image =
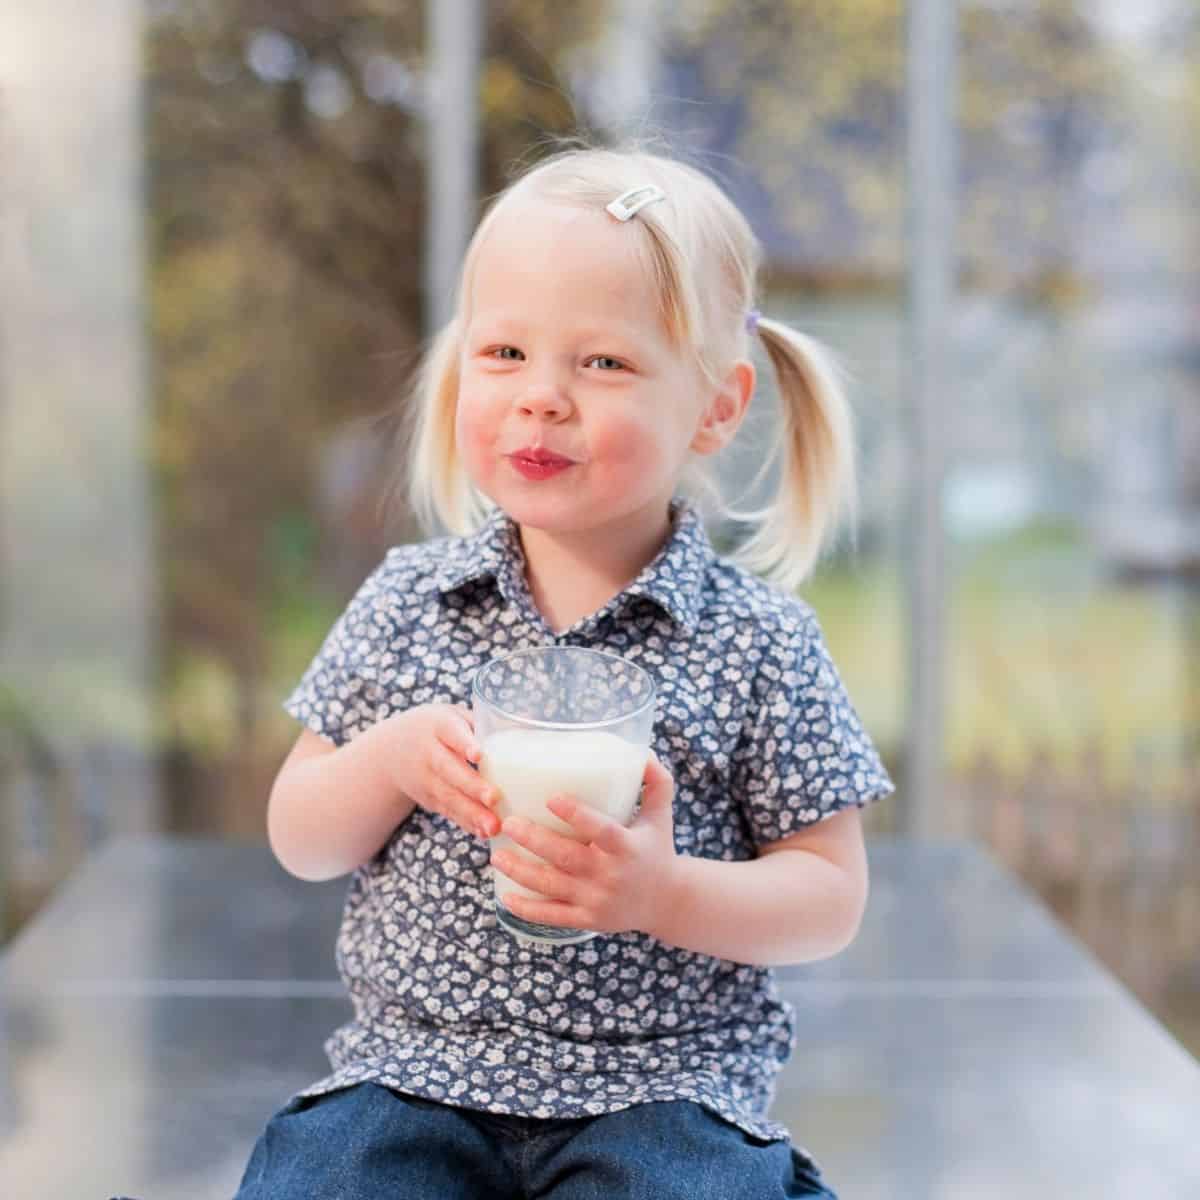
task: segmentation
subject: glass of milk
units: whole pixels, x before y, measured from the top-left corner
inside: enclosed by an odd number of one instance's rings
[[[628,824],[638,803],[655,714],[655,690],[651,677],[641,668],[615,654],[571,646],[549,646],[515,652],[487,663],[473,677],[472,702],[476,734],[481,750],[479,772],[501,795],[496,811],[502,820],[513,812],[571,837],[574,830],[547,810],[546,802],[558,794],[570,794],[622,824]],[[579,943],[597,935],[592,931],[537,924],[522,920],[505,907],[504,896],[514,892],[537,896],[492,866],[496,915],[500,925],[518,938],[557,944]],[[540,861],[503,834],[491,840],[492,847]]]

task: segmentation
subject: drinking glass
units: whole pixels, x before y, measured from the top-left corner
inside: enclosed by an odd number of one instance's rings
[[[568,793],[624,825],[632,819],[639,798],[655,714],[655,687],[646,671],[618,655],[580,647],[550,646],[518,651],[490,661],[477,672],[472,683],[472,706],[481,755],[478,770],[499,793],[498,814],[502,820],[513,812],[572,838],[575,831],[546,808],[549,798]],[[498,923],[516,937],[544,943],[565,944],[583,942],[597,935],[593,931],[540,924],[520,919],[505,906],[504,897],[514,892],[537,895],[493,867],[494,904]],[[491,839],[492,850],[504,847],[508,852],[541,862],[503,834]]]

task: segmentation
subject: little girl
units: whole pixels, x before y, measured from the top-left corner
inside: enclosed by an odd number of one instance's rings
[[[336,955],[355,1013],[325,1044],[333,1072],[296,1095],[268,1124],[245,1170],[239,1198],[379,1197],[726,1200],[832,1195],[815,1163],[767,1113],[776,1075],[794,1046],[795,1013],[779,996],[770,966],[832,957],[855,937],[869,889],[859,810],[894,789],[843,687],[811,608],[794,596],[854,495],[853,424],[829,357],[816,342],[753,309],[760,250],[745,220],[708,177],[681,163],[635,151],[571,150],[541,162],[497,197],[467,249],[455,316],[433,343],[420,378],[409,477],[413,505],[454,535],[391,549],[354,597],[284,707],[306,726],[276,778],[268,808],[270,846],[288,871],[314,881],[352,872]],[[488,839],[501,832],[496,795],[475,768],[480,752],[468,703],[473,673],[490,659],[525,647],[588,646],[625,656],[654,676],[659,705],[639,816],[626,828],[563,795],[549,807],[578,834],[574,840],[510,816],[502,831],[542,861],[496,852],[494,865],[541,897],[510,896],[511,911],[527,921],[600,931],[592,941],[559,947],[512,938],[494,919]],[[752,336],[770,356],[781,398],[779,489],[735,559],[715,555],[694,498],[716,494],[704,467],[737,433],[753,394]]]

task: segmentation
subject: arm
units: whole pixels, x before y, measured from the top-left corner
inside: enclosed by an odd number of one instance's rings
[[[868,876],[859,809],[846,809],[764,848],[757,859],[734,862],[676,855],[674,844],[672,806],[674,786],[670,775],[652,754],[646,770],[642,810],[634,824],[625,828],[568,796],[551,799],[548,809],[574,828],[574,840],[517,816],[506,818],[502,831],[544,861],[538,863],[504,850],[493,853],[493,861],[507,875],[546,899],[509,895],[504,900],[516,915],[530,921],[609,932],[637,929],[682,948],[744,963],[772,965],[831,957],[851,942],[857,931],[867,899]]]
[[[482,838],[496,833],[500,823],[492,808],[499,796],[469,765],[479,759],[470,710],[446,704],[424,704],[382,720],[340,747],[308,730],[303,731],[276,778],[268,804],[268,835],[273,852],[287,871],[307,880],[325,880],[347,873],[373,857],[417,805],[439,813]]]
[[[267,818],[269,844],[280,863],[291,873],[306,880],[327,880],[346,873],[372,857],[415,806],[412,799],[397,791],[384,765],[386,760],[379,747],[382,725],[376,725],[341,747],[305,728],[281,768],[270,793]]]
[[[712,947],[714,953],[772,963],[807,961],[839,953],[856,935],[867,899],[868,875],[859,808],[894,789],[839,676],[815,614],[802,604],[777,626],[759,628],[763,660],[755,674],[739,741],[731,756],[729,787],[738,800],[759,853],[750,863],[695,861],[682,863],[680,900],[667,911],[668,935]],[[831,795],[851,802],[818,820]],[[748,924],[739,929],[735,913],[743,912]]]
[[[836,955],[853,941],[861,921],[868,893],[868,874],[858,809],[843,811],[763,849],[757,859],[734,862],[679,856],[654,927],[646,931],[670,944],[738,962],[771,965],[812,961]]]

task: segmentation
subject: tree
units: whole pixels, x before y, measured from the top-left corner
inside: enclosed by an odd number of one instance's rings
[[[281,612],[295,613],[294,587],[322,593],[330,616],[385,548],[413,531],[382,526],[372,499],[388,466],[383,454],[409,369],[420,350],[424,203],[422,6],[363,0],[216,0],[205,5],[162,5],[146,31],[146,73],[154,349],[158,405],[153,454],[162,521],[168,738],[217,770],[218,822],[257,831],[261,814],[254,803],[277,763],[281,728],[271,658]],[[484,196],[502,186],[504,167],[542,132],[573,132],[577,118],[553,67],[557,56],[593,26],[564,8],[513,0],[489,5],[482,97]],[[321,464],[335,435],[349,448],[348,469],[365,477],[337,530],[312,527]],[[317,581],[322,535],[345,547],[339,576]]]
[[[674,8],[667,91],[671,122],[689,131],[689,143],[730,175],[730,185],[767,241],[776,278],[896,282],[905,267],[905,201],[904,106],[906,34],[901,0],[837,0],[820,6],[804,0],[758,0],[737,6],[705,0],[686,0]],[[1073,188],[1086,154],[1114,132],[1121,75],[1113,50],[1076,0],[1029,0],[1005,5],[971,4],[961,10],[959,110],[962,262],[966,275],[1016,285],[1046,271],[1072,270],[1062,252],[1071,242]]]

